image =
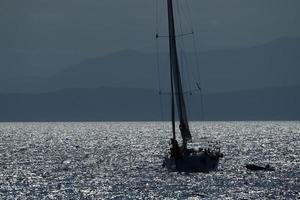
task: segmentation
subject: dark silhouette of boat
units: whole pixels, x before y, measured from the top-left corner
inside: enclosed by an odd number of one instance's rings
[[[219,160],[224,155],[220,152],[220,148],[208,149],[210,148],[197,148],[199,149],[188,148],[188,143],[192,143],[192,136],[189,127],[189,123],[188,119],[184,93],[183,88],[178,56],[177,51],[176,36],[174,19],[173,6],[173,0],[167,0],[168,15],[169,43],[170,70],[171,90],[171,106],[172,130],[173,136],[171,140],[171,148],[169,154],[164,161],[164,165],[167,169],[171,171],[188,172],[208,172],[217,169]],[[182,140],[182,145],[179,145],[176,138],[175,115],[175,110],[177,110],[179,121],[180,122],[179,129],[181,134]],[[202,89],[198,86],[200,91]]]
[[[270,168],[272,167],[268,164],[264,167],[253,164],[248,164],[244,166],[249,170],[254,171],[275,171],[275,170],[274,168]]]

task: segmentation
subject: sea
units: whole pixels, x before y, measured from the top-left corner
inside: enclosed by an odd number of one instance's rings
[[[218,170],[210,173],[186,173],[170,172],[162,166],[164,157],[169,151],[169,140],[171,136],[171,124],[167,122],[100,122],[84,123],[74,122],[70,123],[0,123],[0,199],[115,199],[259,199],[300,199],[300,122],[191,122],[191,128],[194,142],[199,144],[208,146],[219,145],[224,156],[220,161]],[[253,172],[246,169],[244,164],[271,165],[276,171],[265,172],[261,171]]]

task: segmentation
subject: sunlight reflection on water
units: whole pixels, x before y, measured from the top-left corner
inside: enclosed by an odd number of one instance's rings
[[[299,186],[300,168],[300,122],[193,122],[191,126],[195,142],[212,140],[219,143],[225,156],[221,161],[218,171],[208,174],[189,174],[169,173],[162,166],[162,158],[168,150],[168,140],[171,135],[169,123],[151,122],[112,123],[0,123],[0,199],[96,199],[110,198],[121,199],[163,199],[167,198],[186,199],[258,199],[267,198],[274,199],[287,198],[294,199],[300,196]],[[249,172],[242,166],[247,163],[265,164],[269,163],[276,168],[276,172]]]

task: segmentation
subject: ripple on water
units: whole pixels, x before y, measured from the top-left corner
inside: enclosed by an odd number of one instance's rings
[[[0,123],[0,199],[77,199],[81,198],[90,199],[101,199],[105,198],[120,199],[213,199],[260,199],[265,198],[274,199],[287,198],[294,199],[300,196],[299,186],[300,168],[300,122],[209,122],[201,123],[195,122],[191,124],[195,141],[214,141],[219,142],[225,155],[220,164],[218,171],[208,174],[198,174],[170,173],[162,168],[162,159],[168,148],[168,140],[171,134],[169,123],[149,122],[142,122],[138,123]],[[247,163],[265,164],[270,163],[276,168],[276,172],[249,172],[242,166]]]

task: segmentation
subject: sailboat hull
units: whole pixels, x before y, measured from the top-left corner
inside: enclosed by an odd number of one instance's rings
[[[175,159],[170,157],[166,157],[164,161],[164,165],[169,171],[186,172],[201,172],[208,173],[208,172],[217,170],[219,162],[219,157],[212,156],[204,152],[201,152],[195,155],[190,155],[184,156],[181,158]]]

